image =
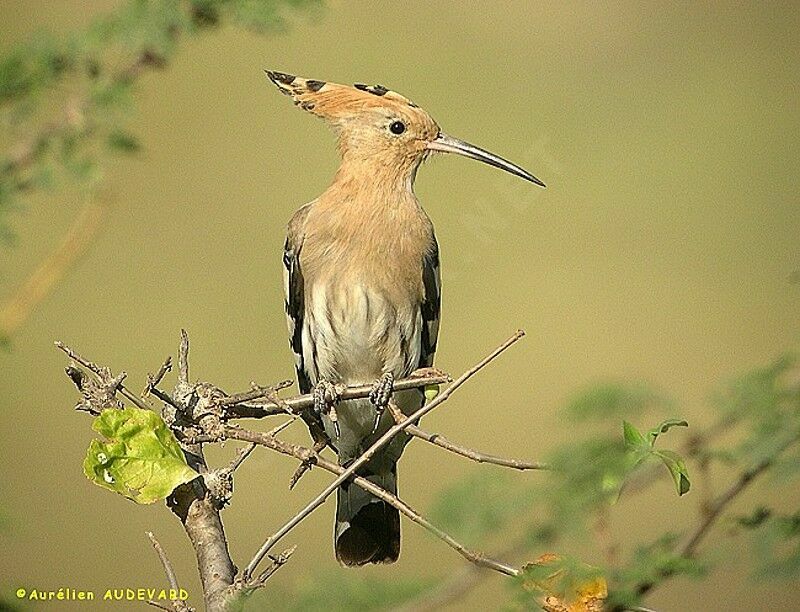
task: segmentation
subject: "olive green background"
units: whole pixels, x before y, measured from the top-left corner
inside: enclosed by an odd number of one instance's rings
[[[295,208],[323,191],[337,166],[334,139],[322,122],[294,108],[263,76],[264,67],[337,82],[381,83],[412,98],[450,133],[518,162],[548,183],[544,191],[495,169],[461,158],[436,159],[418,172],[417,194],[436,225],[443,263],[443,316],[437,365],[458,374],[519,327],[528,337],[426,420],[426,427],[487,451],[536,459],[582,428],[560,422],[556,410],[577,391],[601,379],[646,380],[669,392],[693,427],[711,421],[707,399],[720,382],[796,347],[800,338],[800,207],[799,10],[794,3],[656,2],[575,3],[339,2],[291,18],[288,32],[264,37],[229,28],[187,42],[165,73],[149,73],[140,81],[132,126],[145,148],[134,158],[112,162],[102,193],[112,206],[97,240],[0,356],[0,487],[7,526],[1,535],[0,587],[91,588],[162,586],[164,575],[143,532],[154,530],[194,596],[199,593],[191,551],[178,522],[159,504],[141,508],[88,483],[80,468],[91,433],[87,416],[70,411],[77,394],[63,374],[64,358],[51,345],[58,338],[117,370],[125,369],[135,390],[176,346],[181,326],[192,338],[192,375],[235,390],[292,376],[284,322],[280,258],[285,224]],[[239,471],[233,505],[223,513],[233,556],[243,566],[262,539],[311,498],[330,477],[315,470],[291,493],[285,488],[295,462],[260,450]],[[705,581],[675,580],[647,600],[658,611],[800,608],[800,595],[774,583],[753,584],[734,539],[719,568]],[[34,197],[12,220],[20,245],[1,251],[0,297],[9,295],[58,241],[84,202],[71,191]],[[58,31],[77,29],[118,2],[4,1],[0,5],[0,30],[3,49],[42,28]],[[678,499],[666,481],[648,494],[623,502],[612,518],[613,532],[628,542],[684,525],[694,517],[697,495]],[[493,470],[413,442],[400,465],[400,491],[415,507],[426,509],[442,487],[475,470]],[[284,540],[300,545],[291,563],[272,579],[284,589],[312,580],[318,571],[337,571],[331,544],[333,505],[330,501]],[[360,570],[377,576],[445,575],[464,564],[454,552],[407,522],[399,564]],[[496,609],[508,596],[502,578],[493,576],[455,609]],[[771,493],[766,481],[748,493],[742,508]],[[796,509],[800,495],[796,489],[773,503]],[[306,441],[299,425],[287,437]],[[227,460],[234,446],[214,456]],[[711,537],[726,537],[723,525]]]

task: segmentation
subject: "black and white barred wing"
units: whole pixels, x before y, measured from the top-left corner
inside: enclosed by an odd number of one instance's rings
[[[440,267],[438,245],[433,235],[431,248],[425,257],[423,263],[424,300],[421,307],[422,326],[421,331],[421,347],[419,367],[429,367],[433,365],[434,355],[436,350],[440,316],[441,294]]]

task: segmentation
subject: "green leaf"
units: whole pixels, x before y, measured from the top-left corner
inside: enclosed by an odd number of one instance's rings
[[[659,435],[665,433],[673,427],[688,427],[688,422],[680,419],[667,419],[647,433],[647,437],[651,446],[654,446],[655,442]]]
[[[132,134],[119,130],[115,130],[108,135],[107,142],[108,146],[113,150],[125,153],[133,153],[139,150],[141,146],[137,138]]]
[[[647,442],[645,438],[634,425],[627,421],[623,421],[623,435],[626,445],[633,448],[638,448],[645,445]]]
[[[652,453],[662,461],[669,471],[675,484],[678,495],[681,496],[688,492],[690,488],[690,482],[687,469],[683,458],[675,452],[667,450],[656,450]]]
[[[772,517],[773,513],[770,509],[764,506],[758,506],[749,515],[741,515],[733,518],[733,520],[737,525],[747,529],[754,529],[761,526],[767,520]]]
[[[152,411],[131,407],[123,409],[106,409],[93,421],[92,428],[106,438],[108,442],[102,442],[96,439],[91,441],[84,464],[84,473],[95,484],[120,494],[140,504],[148,504],[165,498],[178,486],[197,478],[198,474],[187,465],[178,441],[159,415]]]
[[[439,393],[439,384],[432,384],[424,386],[424,394],[426,401],[431,402]]]

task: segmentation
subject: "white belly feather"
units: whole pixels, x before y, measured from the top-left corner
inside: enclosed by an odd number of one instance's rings
[[[419,304],[410,302],[400,305],[394,304],[380,291],[362,284],[329,284],[318,281],[306,294],[303,346],[304,363],[311,364],[312,383],[324,380],[352,385],[372,382],[386,372],[391,372],[398,378],[406,376],[416,368],[419,362],[421,349],[421,317]]]

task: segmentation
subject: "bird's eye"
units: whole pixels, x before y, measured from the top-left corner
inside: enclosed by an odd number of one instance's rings
[[[402,134],[406,130],[406,125],[401,121],[394,121],[390,126],[390,130],[393,134],[398,135]]]

